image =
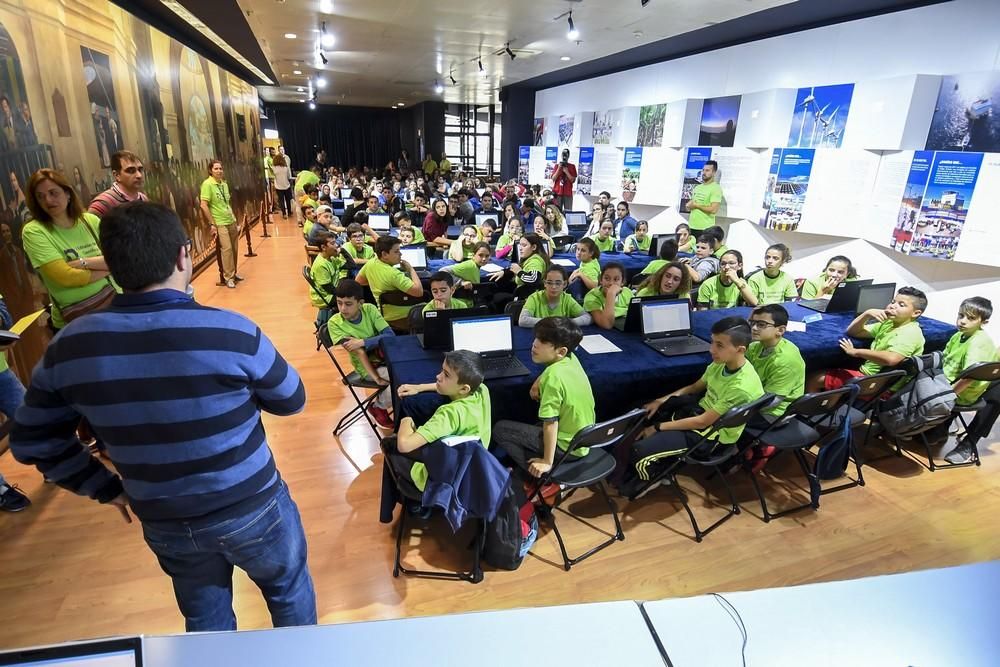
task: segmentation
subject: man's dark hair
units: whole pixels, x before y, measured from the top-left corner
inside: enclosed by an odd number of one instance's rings
[[[353,279],[342,279],[337,284],[335,294],[335,298],[352,298],[359,301],[363,300],[364,296],[364,291],[362,286]]]
[[[396,226],[399,227],[399,222],[405,219],[410,219],[407,213],[403,211],[397,211],[393,216],[393,222],[396,223]]]
[[[384,235],[379,237],[374,246],[375,253],[377,258],[381,259],[383,255],[392,251],[393,247],[401,243],[397,236]]]
[[[711,166],[716,170],[714,171],[718,171],[718,162],[715,160],[707,160],[704,164],[707,166]]]
[[[915,309],[922,312],[926,310],[928,302],[926,295],[924,292],[916,288],[908,286],[904,286],[897,291],[898,296],[899,295],[909,296],[913,300]]]
[[[607,191],[601,191],[598,196],[606,196],[610,201],[611,197],[611,194]]]
[[[444,271],[438,271],[431,276],[429,280],[429,284],[433,284],[435,282],[445,282],[450,287],[454,287],[454,276],[450,272]]]
[[[678,247],[676,239],[672,238],[660,243],[659,252],[659,259],[670,262],[677,258],[676,257],[678,252]]]
[[[460,383],[469,385],[471,393],[476,391],[481,385],[484,379],[481,355],[467,350],[455,350],[445,354],[444,362],[454,371]]]
[[[366,225],[369,219],[369,214],[364,210],[359,210],[354,213],[353,219],[353,223],[359,226]]]
[[[483,193],[483,194],[480,199],[481,201],[488,197],[492,200],[494,198],[492,193],[488,190]]]
[[[717,335],[727,335],[734,346],[748,346],[752,340],[751,330],[748,322],[743,318],[735,316],[723,318],[714,323],[711,329],[711,333]]]
[[[314,237],[316,241],[315,245],[320,248],[322,248],[331,240],[336,240],[336,235],[332,233],[328,232],[317,232]]]
[[[314,163],[310,166],[310,170],[316,172],[322,172],[322,167],[319,163]]]
[[[121,150],[112,154],[110,162],[112,171],[117,172],[121,172],[123,167],[121,166],[123,161],[141,164],[141,159],[133,152],[125,150]]]
[[[473,254],[476,254],[479,250],[484,248],[488,250],[492,255],[492,249],[489,243],[483,241],[477,243],[473,248]]]
[[[991,317],[993,310],[991,301],[987,298],[975,296],[966,299],[960,304],[959,313],[964,313],[968,315],[975,316],[983,322],[988,321]]]
[[[762,314],[769,315],[776,326],[787,326],[789,319],[788,311],[781,304],[764,304],[753,309],[753,315]]]
[[[353,222],[346,227],[345,234],[347,235],[348,239],[356,233],[365,233],[360,224]]]
[[[583,336],[582,331],[579,326],[568,317],[545,317],[535,324],[533,331],[534,337],[539,341],[559,347],[566,347],[568,354],[573,353],[581,341]]]
[[[601,279],[610,270],[619,270],[622,276],[623,282],[626,280],[627,274],[624,266],[622,263],[615,261],[611,261],[603,265],[600,274]]]
[[[350,198],[356,202],[364,198],[363,192],[360,187],[355,186],[351,189]]]
[[[126,291],[138,291],[166,281],[174,272],[179,250],[188,242],[188,237],[176,213],[163,205],[149,202],[132,202],[115,208],[102,219],[100,227],[100,241],[104,257],[115,281]]]

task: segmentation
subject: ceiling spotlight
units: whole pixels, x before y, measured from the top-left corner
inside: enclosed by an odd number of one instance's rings
[[[316,87],[319,88],[325,88],[327,84],[327,82],[325,78],[321,76],[316,78],[315,83]]]
[[[505,48],[505,51],[512,61],[516,58],[516,54],[510,49],[509,42],[508,42]]]
[[[302,73],[302,71],[297,69],[295,70],[293,70],[293,74],[296,75],[301,75]]]
[[[300,87],[297,88],[297,92],[304,92],[304,88],[300,86]]]
[[[481,73],[483,73],[485,71],[482,63],[480,58],[478,61],[478,68],[480,72]]]
[[[324,55],[322,51],[320,51],[319,54],[322,64],[325,65],[328,63],[328,58]]]
[[[559,59],[562,61],[569,61],[572,59],[568,56],[563,56]]]
[[[309,101],[308,105],[309,109],[314,110],[316,107],[316,105],[314,101]]]
[[[329,14],[333,13],[333,0],[321,0],[320,5],[320,11],[323,13]]]
[[[456,80],[450,72],[449,77],[450,80],[452,85],[457,85],[457,81]]]
[[[325,20],[321,26],[321,45],[325,48],[330,48],[334,46],[335,40],[334,36],[326,31],[326,25]]]
[[[576,28],[572,16],[572,11],[570,11],[568,18],[568,27],[567,38],[571,40],[576,40],[580,37],[580,33]]]
[[[287,39],[296,39],[297,37],[298,36],[294,33],[285,33],[284,36]]]
[[[436,79],[434,89],[436,94],[440,94],[443,93],[444,89],[443,85],[437,80]]]

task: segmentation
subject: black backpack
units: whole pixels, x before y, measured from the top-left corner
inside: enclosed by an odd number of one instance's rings
[[[881,426],[889,436],[909,438],[932,429],[950,420],[957,398],[950,383],[941,369],[942,357],[941,352],[934,352],[928,355],[911,357],[909,360],[916,372],[915,376],[895,394],[880,403],[878,417]]]
[[[522,508],[528,501],[520,484],[514,483],[509,485],[494,520],[487,523],[485,539],[482,557],[489,564],[499,569],[508,570],[517,570],[537,536],[537,521],[532,511],[527,521],[522,520]]]

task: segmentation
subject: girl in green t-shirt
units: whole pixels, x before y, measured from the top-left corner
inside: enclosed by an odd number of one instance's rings
[[[802,287],[802,299],[824,298],[832,296],[840,284],[845,281],[857,279],[857,272],[850,259],[842,255],[837,255],[828,260],[826,267],[821,275],[814,279],[807,280]]]
[[[615,320],[625,316],[630,302],[634,295],[629,288],[624,286],[625,272],[624,267],[619,262],[608,262],[602,269],[599,286],[588,292],[584,299],[583,307],[592,317],[595,325],[608,330],[614,327]]]
[[[673,261],[666,264],[653,274],[644,280],[640,285],[636,295],[640,297],[655,296],[674,296],[678,298],[688,299],[691,288],[691,279],[681,262]]]
[[[794,280],[785,272],[781,270],[782,266],[791,260],[791,250],[784,244],[779,243],[769,246],[765,253],[764,268],[750,276],[747,281],[750,287],[751,294],[747,295],[745,299],[748,305],[752,306],[772,304],[777,304],[797,298],[798,294]]]
[[[698,291],[697,304],[700,309],[732,308],[740,305],[751,293],[749,286],[743,277],[742,268],[742,256],[740,252],[735,250],[727,250],[720,259],[720,273],[704,281]]]
[[[614,226],[612,221],[603,221],[600,226],[597,234],[591,237],[599,249],[603,252],[611,252],[615,249]]]
[[[679,223],[675,229],[677,248],[678,252],[694,253],[696,244],[696,239],[691,233],[690,226],[686,223]]]
[[[600,279],[601,268],[599,263],[600,251],[593,239],[584,237],[576,245],[576,257],[580,266],[569,275],[569,284],[579,281],[585,286],[584,293],[597,287]]]
[[[636,230],[634,234],[629,235],[624,241],[624,253],[631,254],[635,252],[649,252],[652,239],[648,234],[648,221],[639,221],[636,226]]]
[[[523,235],[523,224],[520,218],[515,216],[515,217],[508,218],[504,228],[503,234],[499,237],[496,247],[496,254],[497,258],[501,259],[506,257],[512,253],[516,253],[517,244]],[[507,204],[504,209],[504,215],[506,216],[510,213],[515,213],[512,204]]]
[[[544,273],[548,265],[549,259],[544,247],[542,239],[534,233],[529,233],[522,237],[518,243],[519,261],[510,263],[510,271],[515,275],[515,283],[518,288],[526,285],[537,288],[541,286]]]

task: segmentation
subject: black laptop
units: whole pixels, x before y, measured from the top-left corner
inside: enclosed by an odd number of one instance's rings
[[[856,308],[861,288],[873,284],[873,279],[865,279],[844,282],[840,284],[830,299],[821,298],[800,300],[798,304],[809,309],[824,313],[831,313],[854,312]]]
[[[663,243],[669,240],[676,242],[677,238],[677,233],[670,233],[668,234],[655,234],[651,236],[651,241],[649,249],[649,256],[655,258],[659,258],[659,254]]]
[[[423,349],[436,350],[452,350],[452,343],[451,320],[457,318],[468,318],[488,314],[486,305],[472,308],[441,310],[429,310],[424,313],[423,320],[423,332],[416,335]]]
[[[529,371],[515,355],[513,348],[513,323],[510,315],[490,315],[480,317],[456,319],[451,320],[452,336],[452,349],[457,350],[463,349],[478,353],[482,360],[485,380],[529,375]]]
[[[892,300],[896,292],[896,283],[884,283],[882,284],[874,284],[862,287],[859,293],[855,313],[859,315],[869,309],[884,309]]]
[[[657,296],[633,297],[630,301],[626,315],[623,320],[622,330],[627,333],[641,333],[641,308],[642,304],[669,301],[678,301],[680,297],[673,295],[655,295]]]
[[[645,344],[665,356],[677,356],[707,352],[711,349],[709,343],[694,336],[691,329],[690,302],[685,300],[673,300],[669,301],[648,302],[641,304],[641,331]]]

